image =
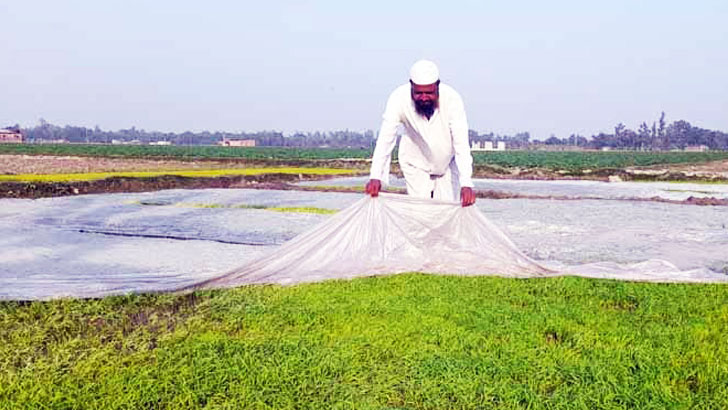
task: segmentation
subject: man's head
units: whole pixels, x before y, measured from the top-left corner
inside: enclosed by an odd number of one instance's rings
[[[417,112],[429,119],[433,114],[438,105],[439,97],[439,71],[437,67],[433,62],[426,60],[420,60],[413,65],[410,71],[411,95]]]

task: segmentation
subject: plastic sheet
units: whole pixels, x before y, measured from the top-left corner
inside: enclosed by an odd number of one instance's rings
[[[682,271],[666,260],[651,260],[630,264],[604,262],[576,265],[567,265],[556,262],[538,262],[525,255],[490,221],[475,207],[461,207],[458,203],[441,202],[414,198],[403,195],[382,194],[377,198],[365,197],[314,229],[295,238],[266,256],[241,268],[195,285],[189,288],[216,288],[258,283],[288,284],[416,271],[433,273],[467,275],[492,275],[523,278],[569,275],[614,279],[663,282],[727,282],[728,276],[702,268]]]
[[[230,189],[224,190],[174,190],[144,193],[92,195],[34,200],[0,199],[0,300],[27,300],[66,297],[97,297],[134,292],[157,292],[252,283],[293,283],[410,271],[526,277],[567,274],[632,280],[722,282],[728,269],[728,208],[607,200],[560,201],[516,199],[508,200],[479,200],[474,207],[464,209],[456,204],[417,200],[400,195],[386,195],[374,200],[361,194]],[[342,210],[334,216],[275,212],[236,207],[240,205],[310,206]]]

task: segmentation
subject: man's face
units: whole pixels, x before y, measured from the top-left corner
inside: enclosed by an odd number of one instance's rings
[[[416,110],[419,114],[427,117],[427,118],[431,117],[438,105],[439,93],[439,81],[435,83],[427,85],[418,85],[411,82],[411,95],[415,105]]]

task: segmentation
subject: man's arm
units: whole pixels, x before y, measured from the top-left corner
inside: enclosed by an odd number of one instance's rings
[[[389,97],[372,158],[372,164],[370,170],[370,180],[366,186],[366,193],[374,197],[378,196],[382,183],[387,184],[389,180],[391,157],[392,152],[396,143],[396,131],[401,122],[400,117],[400,109],[398,95],[396,92]]]
[[[461,200],[462,206],[469,206],[475,203],[475,195],[473,189],[474,185],[472,181],[472,165],[473,161],[469,141],[467,118],[462,100],[458,94],[454,94],[451,102],[450,123],[449,122],[455,156],[455,161],[459,175],[459,183],[461,187]]]

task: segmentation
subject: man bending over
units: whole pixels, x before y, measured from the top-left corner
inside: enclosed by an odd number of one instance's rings
[[[410,81],[394,90],[388,99],[376,146],[373,155],[369,181],[366,185],[366,193],[374,197],[378,196],[382,183],[388,184],[391,155],[396,142],[396,134],[400,123],[404,128],[399,149],[399,164],[405,179],[408,194],[416,197],[450,201],[460,200],[462,206],[469,206],[475,203],[472,179],[472,157],[470,151],[467,120],[462,99],[454,89],[440,82],[438,68],[432,61],[420,60],[413,65],[410,71]]]

